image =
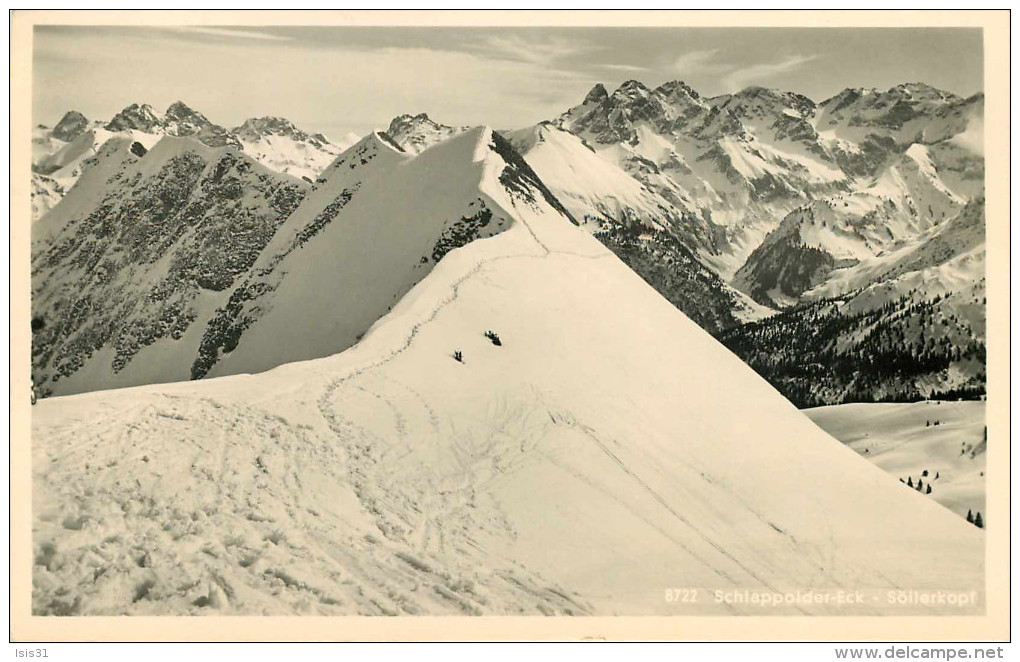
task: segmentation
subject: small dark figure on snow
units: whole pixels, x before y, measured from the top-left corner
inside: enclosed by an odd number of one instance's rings
[[[491,341],[493,345],[497,346],[501,346],[502,344],[498,334],[490,330],[485,332],[485,336]]]
[[[457,361],[463,363],[463,356],[461,350],[455,350],[453,354],[453,358]]]
[[[982,516],[980,512],[978,512],[975,517],[974,520],[974,524],[979,528],[984,528],[983,525],[983,520]]]

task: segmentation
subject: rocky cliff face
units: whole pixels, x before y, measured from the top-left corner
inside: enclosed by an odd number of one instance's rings
[[[306,192],[307,184],[269,171],[236,150],[212,149],[192,139],[165,137],[150,151],[134,150],[128,141],[106,143],[94,169],[40,225],[33,253],[33,380],[42,394],[76,392],[115,383],[118,374],[127,382],[170,381],[183,375],[169,366],[136,365],[136,355],[155,344],[186,355],[193,325],[253,262]]]

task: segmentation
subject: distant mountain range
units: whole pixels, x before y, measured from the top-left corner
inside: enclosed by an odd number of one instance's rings
[[[147,104],[130,104],[108,121],[91,121],[77,111],[69,111],[52,129],[41,125],[33,131],[33,210],[36,220],[53,207],[80,176],[86,161],[94,156],[105,142],[114,136],[129,137],[148,149],[162,136],[190,137],[210,147],[230,147],[243,151],[257,161],[274,170],[312,181],[332,160],[360,138],[351,134],[334,143],[321,134],[309,134],[299,129],[286,119],[275,117],[251,118],[230,130],[214,123],[202,114],[178,100],[162,114]]]
[[[983,96],[964,98],[918,83],[881,90],[849,89],[819,103],[798,94],[757,87],[708,99],[678,80],[653,89],[630,80],[611,93],[597,84],[578,106],[529,128],[492,132],[488,147],[507,167],[505,189],[525,199],[543,199],[597,238],[681,311],[723,341],[796,403],[803,406],[859,399],[914,399],[936,393],[981,393],[984,385],[984,233]],[[163,113],[135,103],[104,124],[70,111],[53,129],[38,128],[34,140],[33,203],[40,220],[34,227],[34,314],[42,328],[35,336],[35,381],[46,394],[263,369],[288,361],[325,355],[348,347],[439,261],[448,249],[504,229],[520,219],[497,211],[495,199],[476,194],[480,153],[464,147],[480,129],[442,125],[425,114],[404,115],[354,144],[305,133],[283,118],[255,118],[227,130],[178,101]],[[345,219],[327,243],[314,240],[334,218]],[[117,301],[121,307],[100,312],[97,301]],[[372,293],[352,290],[366,278]],[[313,283],[332,284],[312,297]],[[423,169],[442,166],[441,176]]]

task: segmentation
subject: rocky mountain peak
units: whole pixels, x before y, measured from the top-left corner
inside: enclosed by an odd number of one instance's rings
[[[639,81],[633,79],[624,82],[612,95],[614,99],[633,99],[647,97],[651,92],[648,87]]]
[[[842,121],[858,127],[872,127],[883,132],[899,132],[910,123],[952,111],[954,107],[965,102],[961,97],[923,83],[906,83],[884,90],[853,88],[846,89],[821,104],[826,116],[826,125],[835,124]],[[909,140],[914,136],[909,133],[897,138]]]
[[[151,105],[134,103],[126,107],[115,116],[106,126],[107,130],[116,131],[136,130],[151,133],[158,129],[163,128],[165,124],[164,119]]]
[[[88,126],[88,120],[84,115],[77,111],[71,110],[65,114],[52,131],[52,136],[65,142],[69,142],[85,131]]]
[[[851,103],[864,96],[870,93],[875,93],[867,88],[859,87],[847,87],[831,97],[821,102],[820,105],[841,104],[846,104]]]
[[[422,112],[416,115],[404,114],[398,116],[393,119],[390,124],[386,132],[390,134],[399,133],[405,131],[410,127],[421,126],[425,126],[433,128],[440,128],[444,126],[430,119],[427,113]]]
[[[777,98],[782,94],[776,90],[775,90],[761,86],[749,86],[735,93],[734,96],[751,99],[752,98]]]
[[[607,99],[609,95],[605,87],[602,83],[597,83],[589,92],[582,102],[582,105],[599,104]]]
[[[675,80],[664,83],[654,90],[655,93],[664,97],[672,101],[679,100],[699,100],[700,96],[698,92],[681,80]]]
[[[243,124],[235,128],[234,132],[239,135],[242,139],[255,140],[267,135],[277,135],[288,136],[299,140],[309,137],[290,121],[284,118],[276,116],[265,116],[246,119]]]
[[[469,127],[453,127],[432,121],[425,112],[416,115],[404,114],[398,116],[393,119],[385,133],[404,150],[413,153],[419,153],[430,146],[462,132]]]
[[[886,90],[881,90],[861,88],[846,88],[821,104],[830,108],[830,112],[835,112],[852,105],[866,107],[884,108],[900,102],[919,107],[937,106],[956,103],[962,100],[959,96],[924,83],[917,82],[901,84]]]
[[[165,114],[165,119],[169,121],[173,120],[178,121],[190,119],[199,121],[204,124],[210,121],[201,113],[188,106],[182,101],[178,101],[169,106]]]
[[[164,117],[165,125],[168,133],[181,136],[197,134],[207,127],[214,126],[203,114],[191,108],[182,102],[178,100],[168,108]]]
[[[738,117],[759,117],[772,116],[776,117],[793,114],[801,118],[811,117],[815,112],[816,104],[809,98],[799,94],[758,86],[750,86],[734,94],[719,98],[726,101],[725,105]]]
[[[928,84],[922,82],[903,83],[888,91],[891,92],[895,91],[905,96],[940,100],[947,101],[954,101],[960,98],[956,95],[951,93],[934,87]]]

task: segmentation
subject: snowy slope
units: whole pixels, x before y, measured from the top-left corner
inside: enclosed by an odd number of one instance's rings
[[[112,133],[103,129],[93,129],[84,132],[53,154],[35,163],[35,171],[65,183],[70,187],[82,173],[86,164],[110,138],[117,136],[124,137],[140,143],[148,150],[159,140],[159,136],[138,131],[127,131],[120,133]]]
[[[711,249],[719,229],[706,222],[686,197],[662,195],[649,189],[630,174],[599,154],[580,137],[547,122],[532,127],[505,133],[552,191],[590,231],[669,301],[713,334],[739,323],[764,317],[773,312],[730,286],[715,272],[699,249]]]
[[[506,142],[479,126],[416,155],[404,152],[384,133],[372,133],[339,157],[321,176],[322,182],[289,218],[231,298],[210,323],[192,373],[194,377],[264,370],[286,362],[322,357],[348,348],[449,251],[470,241],[506,230],[517,211],[511,203],[515,196],[542,197],[538,188],[528,181],[521,190],[513,178],[527,177],[526,165],[505,149]],[[489,179],[497,183],[494,193],[486,188]]]
[[[685,199],[674,197],[669,199],[650,190],[630,174],[600,155],[581,138],[548,122],[527,128],[503,133],[556,196],[581,223],[661,294],[712,334],[750,319],[758,319],[773,312],[730,286],[708,265],[696,249],[710,247],[716,232]]]
[[[505,232],[452,251],[350,350],[328,358],[289,364],[261,374],[41,400],[33,415],[34,612],[73,614],[541,614],[750,613],[753,607],[713,603],[704,591],[716,589],[952,588],[981,591],[984,534],[926,497],[906,488],[829,437],[583,231],[540,198],[508,197],[483,130],[473,130],[446,149],[475,148],[482,196],[514,216]],[[878,613],[897,609],[877,601],[860,607],[803,605],[776,613]],[[663,591],[672,585],[699,589],[706,600],[693,606],[667,602]],[[501,347],[488,342],[486,329],[500,334]]]
[[[549,123],[541,123],[533,127],[504,133],[505,137],[512,143],[546,184],[575,217],[591,223],[597,228],[607,219],[621,221],[631,218],[641,220],[653,227],[663,227],[671,220],[678,220],[690,209],[678,208],[652,193],[633,177],[608,160],[599,157],[594,150],[577,136]]]
[[[145,149],[149,149],[159,140],[159,136],[139,131],[127,130],[117,133],[113,133],[102,128],[93,128],[84,131],[52,153],[42,157],[33,164],[33,180],[40,185],[32,191],[34,216],[32,220],[38,220],[47,212],[59,203],[65,193],[71,189],[87,168],[94,164],[94,158],[112,138],[119,138],[114,144],[119,145],[126,139],[129,143],[136,142]]]
[[[985,506],[987,442],[985,432],[985,402],[942,402],[925,401],[905,404],[849,404],[811,409],[804,411],[815,423],[880,468],[905,481],[909,478],[915,487],[920,479],[924,494],[962,517],[981,512],[986,527],[990,524]]]
[[[893,250],[867,258],[850,268],[836,270],[819,286],[804,293],[805,298],[814,299],[830,297],[899,279],[909,282],[904,276],[955,261],[962,266],[970,267],[969,272],[959,272],[955,284],[968,286],[978,283],[984,276],[983,256],[979,264],[973,260],[960,260],[976,250],[983,255],[985,238],[984,197],[972,201],[948,220],[903,242]],[[924,289],[929,296],[946,293],[956,288],[943,280],[941,289],[938,282],[929,280]],[[909,288],[901,286],[898,290],[901,295]]]
[[[60,202],[65,192],[64,186],[55,179],[32,172],[31,183],[32,218],[33,222],[39,219]]]
[[[39,250],[43,243],[48,242],[72,220],[79,215],[91,212],[107,193],[111,179],[119,182],[126,167],[135,162],[147,152],[144,144],[138,143],[139,147],[134,146],[136,141],[129,135],[116,134],[97,147],[95,154],[82,161],[82,168],[80,173],[51,208],[57,210],[42,217],[32,227],[33,251]]]
[[[74,110],[67,112],[53,128],[41,124],[32,128],[32,162],[35,164],[57,152],[84,132],[90,129],[100,128],[102,123],[88,120],[85,116]]]
[[[686,237],[711,235],[693,210],[681,207],[652,192],[630,175],[601,157],[579,137],[546,122],[525,129],[498,132],[518,151],[540,179],[581,225],[593,233],[669,300],[712,332],[752,319],[758,319],[773,312],[725,284],[693,251],[671,238],[676,234]],[[399,116],[392,121],[386,134],[411,154],[423,154],[465,130],[439,124],[421,114]]]

